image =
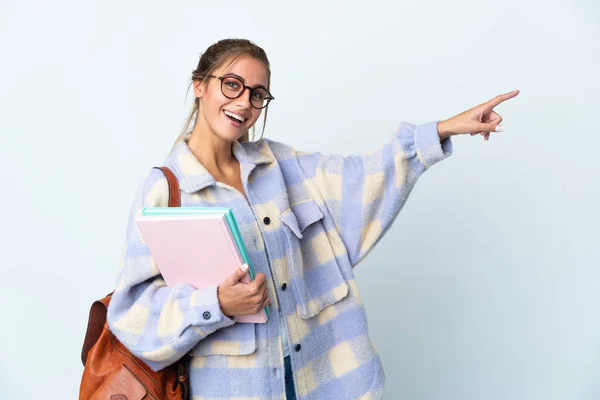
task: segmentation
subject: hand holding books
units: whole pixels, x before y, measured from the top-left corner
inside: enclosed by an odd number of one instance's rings
[[[253,281],[246,283],[241,281],[246,275],[248,271],[248,265],[244,264],[239,268],[224,281],[218,288],[218,297],[222,312],[230,318],[235,316],[259,313],[270,301],[268,295],[268,286],[266,280],[266,275],[263,273],[258,273]]]

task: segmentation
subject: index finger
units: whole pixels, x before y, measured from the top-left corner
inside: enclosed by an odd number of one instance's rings
[[[497,96],[485,103],[487,107],[493,108],[505,101],[510,99],[516,96],[520,93],[520,90],[515,90],[510,92],[500,95]]]

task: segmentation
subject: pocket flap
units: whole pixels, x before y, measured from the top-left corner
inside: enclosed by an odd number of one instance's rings
[[[188,354],[195,356],[226,355],[248,355],[254,353],[256,349],[255,323],[240,323],[238,322],[233,325],[220,329],[209,335],[198,343]]]
[[[147,393],[146,389],[128,368],[122,364],[104,381],[104,383],[91,395],[90,400],[120,399],[135,400],[142,400]]]
[[[310,225],[320,220],[324,217],[319,207],[314,200],[310,199],[295,204],[281,214],[279,219],[299,238],[303,238],[302,232]]]

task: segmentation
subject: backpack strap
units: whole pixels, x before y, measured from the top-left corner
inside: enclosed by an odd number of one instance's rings
[[[181,195],[178,181],[176,177],[172,171],[168,167],[162,166],[164,167],[153,167],[159,169],[164,173],[167,179],[169,190],[169,202],[168,207],[181,207]]]
[[[91,307],[88,320],[88,324],[82,348],[81,358],[84,366],[85,366],[89,352],[92,347],[97,341],[101,334],[106,322],[107,312],[108,305],[112,296],[113,291],[103,298],[94,302]],[[181,207],[181,197],[179,185],[177,178],[169,168],[164,167],[153,167],[161,170],[165,175],[167,179],[169,191],[168,207]]]

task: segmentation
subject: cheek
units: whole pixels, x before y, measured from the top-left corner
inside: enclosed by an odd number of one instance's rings
[[[220,108],[226,105],[230,101],[219,93],[212,93],[204,97],[206,110],[210,110],[211,114],[217,114],[221,111]]]
[[[253,124],[259,120],[262,115],[262,114],[261,110],[254,110],[253,108],[252,113],[252,118]]]

